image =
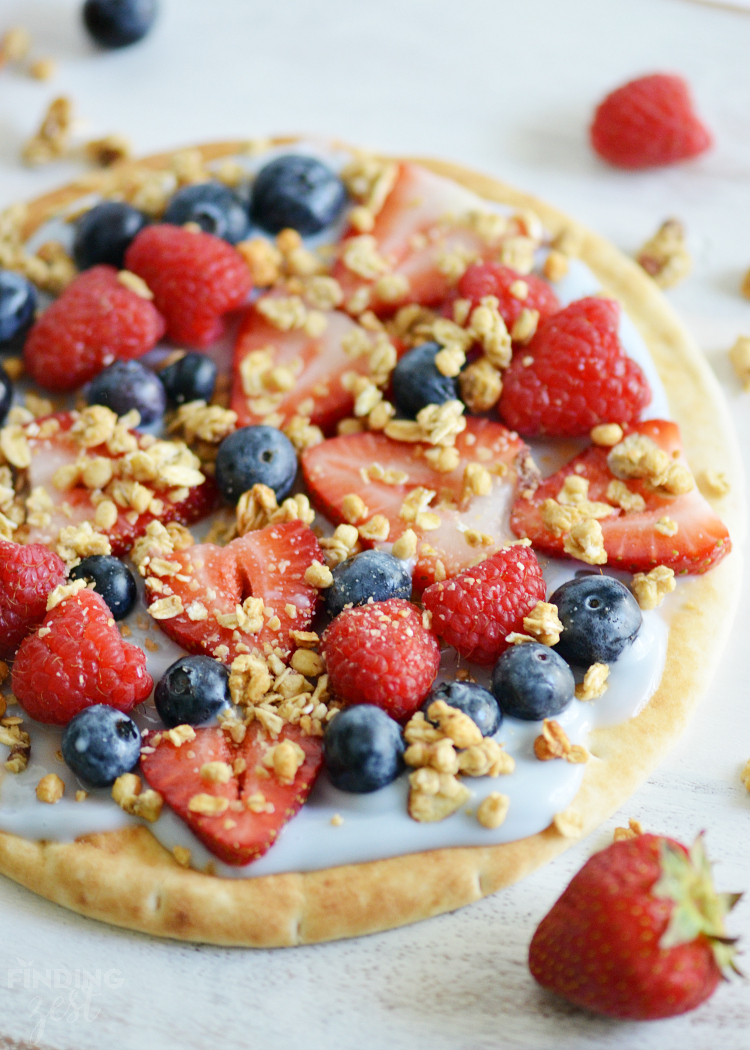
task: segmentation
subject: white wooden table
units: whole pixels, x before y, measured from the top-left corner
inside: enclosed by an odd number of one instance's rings
[[[245,0],[163,0],[163,18],[148,42],[120,53],[93,52],[76,23],[77,0],[0,0],[0,28],[20,22],[32,29],[40,52],[59,59],[60,74],[50,85],[0,73],[0,205],[41,192],[74,174],[67,164],[28,173],[17,164],[18,149],[54,93],[71,94],[92,135],[116,130],[130,136],[141,153],[201,140],[289,131],[328,133],[387,151],[446,156],[497,175],[546,197],[631,251],[670,213],[687,222],[695,254],[696,272],[670,296],[707,353],[726,391],[744,448],[750,448],[749,405],[728,367],[725,351],[739,332],[750,333],[750,304],[736,294],[740,275],[750,263],[750,77],[750,14],[677,0],[465,0],[291,0],[279,5]],[[110,1048],[251,1048],[442,1050],[585,1048],[741,1050],[750,1046],[750,995],[740,983],[722,987],[706,1006],[681,1020],[641,1025],[604,1022],[554,1001],[537,989],[526,968],[526,948],[536,924],[588,854],[610,841],[614,822],[513,889],[457,913],[410,928],[342,944],[265,952],[217,949],[157,941],[80,919],[0,879],[0,1047]],[[623,809],[619,822],[631,816],[686,840],[705,827],[722,889],[750,887],[750,798],[737,777],[750,752],[745,612],[728,640],[726,659],[693,725],[669,759]],[[587,149],[585,129],[593,106],[606,90],[633,75],[671,69],[687,75],[718,138],[717,148],[697,165],[637,176],[603,168]],[[731,927],[750,937],[750,903],[738,906]],[[85,970],[101,982],[89,999],[75,986]]]

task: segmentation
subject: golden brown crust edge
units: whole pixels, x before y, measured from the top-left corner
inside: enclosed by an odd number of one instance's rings
[[[87,837],[75,843],[38,843],[0,832],[0,872],[48,899],[89,917],[155,935],[229,946],[273,947],[332,940],[393,928],[461,907],[516,881],[564,850],[570,842],[554,828],[507,845],[445,849],[313,872],[246,879],[221,879],[181,868],[145,827]],[[587,835],[623,803],[660,760],[685,727],[717,664],[739,594],[740,574],[738,547],[745,530],[742,465],[721,392],[704,358],[650,278],[609,243],[551,207],[496,180],[447,162],[419,159],[421,163],[487,198],[534,209],[552,233],[571,226],[582,239],[581,256],[608,292],[620,300],[645,339],[665,385],[675,419],[681,421],[686,452],[696,475],[707,469],[722,470],[732,485],[729,495],[713,502],[730,528],[736,550],[710,574],[681,583],[681,604],[672,618],[665,672],[659,689],[641,714],[624,724],[595,731],[590,740],[591,755],[580,791],[569,810]],[[102,171],[36,200],[28,208],[27,233],[86,192],[101,191],[113,175]],[[198,146],[206,161],[240,152],[242,142]],[[159,169],[169,162],[171,151],[135,163]]]

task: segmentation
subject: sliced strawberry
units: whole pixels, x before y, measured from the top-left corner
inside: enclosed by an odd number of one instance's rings
[[[517,536],[529,536],[535,549],[564,558],[563,535],[555,535],[542,521],[541,506],[545,499],[556,499],[568,474],[575,474],[589,480],[588,500],[611,504],[613,514],[600,520],[609,567],[636,572],[646,572],[657,565],[666,565],[678,573],[703,573],[723,558],[731,550],[731,541],[726,527],[695,488],[687,494],[675,497],[664,497],[653,492],[644,481],[629,479],[626,486],[645,500],[645,510],[623,510],[607,497],[607,490],[614,477],[607,464],[608,448],[590,447],[539,486],[531,499],[518,498],[512,509],[511,525]],[[685,464],[678,425],[670,421],[650,420],[635,425],[630,431],[647,436],[679,462]],[[666,535],[654,528],[661,518],[671,519],[679,527],[675,535]]]
[[[80,478],[72,487],[60,488],[52,481],[59,470],[85,460],[107,459],[113,461],[118,472],[129,453],[110,451],[106,444],[83,448],[73,428],[77,418],[77,413],[59,413],[24,425],[22,429],[31,457],[31,462],[23,478],[23,494],[26,500],[26,523],[16,532],[16,537],[27,543],[42,543],[54,547],[62,528],[94,521],[96,529],[109,535],[113,554],[120,556],[128,552],[137,538],[144,534],[149,523],[157,519],[165,524],[171,521],[189,525],[207,516],[218,503],[218,490],[212,478],[205,478],[202,483],[185,489],[182,496],[176,486],[165,488],[163,480],[148,481],[140,474],[143,485],[152,491],[155,498],[144,513],[120,504],[116,521],[111,526],[96,524],[96,509],[102,495],[101,491],[87,487]],[[150,439],[134,431],[129,431],[134,447],[148,452]],[[111,491],[105,486],[104,495],[108,499]],[[180,497],[174,502],[169,496],[173,494]]]
[[[360,288],[370,288],[370,306],[378,313],[390,311],[406,302],[415,302],[430,306],[440,303],[451,292],[452,282],[440,269],[441,256],[457,251],[468,253],[469,258],[485,258],[497,254],[497,246],[490,246],[473,230],[456,222],[456,218],[477,209],[477,198],[456,183],[414,164],[401,163],[395,184],[377,217],[370,236],[374,238],[376,249],[394,273],[408,280],[408,290],[397,299],[380,297],[375,289],[376,280],[365,280],[345,265],[344,260],[348,239],[342,241],[341,256],[334,269],[334,275],[342,285],[346,301]]]
[[[354,358],[343,350],[342,342],[357,325],[346,313],[335,310],[325,311],[326,327],[319,337],[311,337],[302,329],[284,332],[270,324],[253,305],[247,312],[240,328],[235,350],[232,408],[238,415],[238,426],[254,425],[262,422],[270,414],[279,415],[282,427],[296,414],[301,413],[327,433],[333,431],[337,422],[353,411],[353,395],[343,388],[341,378],[347,372],[368,373],[368,359],[365,354]],[[279,394],[273,380],[272,369],[279,366],[289,366],[295,374],[294,385],[291,390]],[[270,350],[270,358],[250,376],[243,376],[243,363],[251,352]]]
[[[152,754],[142,755],[141,769],[150,786],[159,792],[168,804],[212,853],[227,864],[244,865],[262,856],[274,842],[283,826],[295,815],[308,797],[322,763],[322,739],[304,735],[298,726],[284,725],[277,740],[269,739],[257,721],[247,727],[244,739],[239,745],[222,729],[215,727],[197,728],[195,739],[176,747],[165,735]],[[292,783],[281,783],[275,772],[266,770],[262,760],[272,746],[289,740],[303,749],[305,757]],[[245,770],[231,775],[226,783],[202,777],[201,770],[208,763],[223,762],[233,769],[238,758],[244,760]],[[200,795],[227,800],[228,805],[221,814],[207,815],[190,809],[190,800]]]
[[[305,573],[314,560],[324,561],[315,534],[300,521],[293,521],[250,532],[222,547],[209,543],[197,545],[167,555],[171,566],[160,576],[160,563],[140,562],[140,571],[146,575],[146,599],[162,630],[190,653],[209,653],[230,663],[240,652],[279,647],[287,653],[294,648],[289,633],[292,629],[303,630],[310,624],[318,596],[318,591],[304,580]],[[162,618],[153,603],[173,595],[180,597],[183,611],[168,618]],[[234,615],[238,622],[223,626],[216,618]],[[249,599],[262,599],[263,609],[257,613]],[[155,549],[151,559],[164,557]]]
[[[430,446],[398,442],[377,431],[333,438],[302,453],[303,472],[310,492],[323,513],[336,523],[344,522],[343,503],[347,494],[358,494],[366,505],[368,519],[374,515],[385,515],[391,527],[387,543],[373,544],[387,549],[410,527],[418,536],[418,553],[413,585],[420,590],[437,579],[455,575],[460,569],[478,563],[513,537],[509,525],[509,511],[521,481],[523,488],[536,484],[536,473],[526,444],[500,424],[481,418],[468,418],[466,430],[455,441],[461,461],[451,473],[437,472],[424,457]],[[436,494],[428,509],[440,517],[440,526],[428,530],[399,515],[409,493],[420,487]],[[488,495],[464,497],[464,470],[472,462],[488,468],[493,483]],[[367,470],[376,464],[385,469],[406,473],[408,480],[398,485],[379,480],[373,480]],[[465,536],[471,529],[470,538],[487,537],[485,544],[471,545]]]

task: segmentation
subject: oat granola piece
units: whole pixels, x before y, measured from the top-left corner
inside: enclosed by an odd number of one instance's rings
[[[39,128],[35,135],[25,143],[22,152],[23,159],[28,165],[35,166],[51,162],[64,156],[69,150],[73,119],[73,108],[71,100],[63,95],[51,101]]]
[[[674,570],[664,565],[660,565],[651,570],[647,574],[639,573],[634,575],[631,585],[631,589],[636,598],[641,609],[646,610],[655,609],[661,605],[666,595],[674,591],[676,584]]]
[[[433,769],[424,767],[418,769],[409,775],[410,790],[408,808],[409,814],[415,821],[424,823],[440,821],[450,816],[467,803],[473,794],[455,775],[448,773],[440,773]]]
[[[669,288],[679,283],[688,276],[692,268],[692,258],[687,248],[685,228],[679,220],[673,218],[665,221],[656,232],[642,247],[636,257],[639,264],[654,280],[661,288]]]
[[[563,546],[565,553],[572,557],[590,564],[597,565],[607,563],[607,555],[604,545],[601,526],[597,520],[588,518],[581,521],[574,525],[564,537]]]
[[[609,666],[605,663],[594,663],[587,669],[583,681],[576,686],[575,693],[577,699],[581,701],[588,701],[600,698],[608,690],[607,681],[609,674]]]
[[[509,796],[496,792],[492,792],[480,803],[476,814],[478,822],[485,828],[494,829],[502,825],[506,819],[510,804]]]

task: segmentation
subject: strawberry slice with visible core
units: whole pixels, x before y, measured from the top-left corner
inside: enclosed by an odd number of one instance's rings
[[[74,413],[60,413],[24,425],[22,429],[31,457],[25,480],[26,522],[15,536],[26,543],[41,543],[54,548],[61,529],[91,521],[94,528],[109,537],[113,554],[120,556],[128,552],[137,538],[144,534],[149,523],[157,519],[166,524],[173,521],[186,525],[199,521],[214,510],[218,501],[218,490],[212,478],[205,478],[201,484],[181,490],[176,486],[164,488],[159,480],[149,481],[140,473],[143,486],[152,490],[154,497],[144,512],[136,511],[130,506],[118,506],[117,517],[113,524],[102,524],[103,519],[96,517],[98,502],[103,498],[101,490],[94,487],[96,475],[83,475],[71,487],[60,488],[53,480],[58,471],[80,461],[111,460],[116,471],[129,453],[112,453],[105,443],[84,449],[72,429],[77,417]],[[135,431],[128,431],[134,448],[148,451],[149,439]],[[83,483],[87,476],[92,488]],[[104,497],[110,499],[105,486]]]
[[[262,856],[275,841],[281,828],[296,814],[308,797],[322,764],[322,739],[304,735],[298,726],[284,725],[277,740],[269,739],[257,721],[247,727],[244,739],[239,745],[219,727],[197,728],[195,739],[176,748],[168,737],[163,737],[153,753],[142,755],[141,769],[150,786],[161,794],[167,803],[212,853],[227,864],[244,865]],[[288,740],[303,750],[304,758],[291,783],[282,783],[274,772],[263,767],[263,760],[269,749]],[[224,784],[201,776],[201,770],[209,763],[222,762],[233,770],[239,758],[246,764],[243,772],[233,773]],[[190,800],[202,795],[227,800],[227,805],[220,814],[208,815],[190,808]]]
[[[320,336],[312,337],[302,329],[285,332],[271,325],[254,306],[247,312],[240,328],[235,350],[232,408],[238,415],[238,427],[262,423],[271,414],[280,416],[279,426],[285,426],[295,414],[301,414],[329,434],[338,421],[353,412],[353,395],[342,387],[341,378],[347,372],[368,373],[368,357],[364,355],[354,358],[343,350],[342,342],[357,326],[347,314],[334,310],[324,312],[326,327]],[[294,380],[291,390],[280,390],[273,370],[280,366],[293,372]],[[247,359],[254,352],[258,363],[254,368]],[[258,352],[268,351],[261,357]]]
[[[150,562],[141,564],[141,572],[149,573],[146,582],[146,598],[150,611],[165,634],[192,653],[207,653],[230,663],[239,653],[278,647],[288,653],[294,648],[289,633],[292,629],[305,630],[310,624],[318,596],[318,591],[304,580],[305,573],[314,560],[324,561],[315,534],[299,520],[250,532],[222,547],[209,543],[196,545],[168,555],[169,566],[162,576],[155,574],[165,569],[157,560],[164,557],[156,548]],[[163,606],[154,603],[177,596],[183,611],[165,618],[161,614]],[[253,599],[262,601],[262,608]]]
[[[600,519],[608,567],[634,572],[647,572],[658,564],[670,567],[677,573],[704,573],[732,550],[728,530],[696,488],[684,495],[668,497],[654,493],[644,481],[631,479],[626,482],[629,491],[641,496],[645,503],[644,510],[624,510],[607,496],[608,487],[615,477],[607,465],[608,448],[590,447],[539,486],[531,499],[519,498],[512,508],[511,525],[517,536],[529,536],[535,549],[557,557],[565,557],[562,534],[557,536],[543,523],[541,506],[545,499],[556,499],[568,475],[573,474],[589,480],[588,500],[611,504],[614,514]],[[670,421],[650,420],[635,425],[628,432],[646,435],[676,460],[685,464],[678,425]],[[655,528],[661,518],[675,522],[678,530],[674,535],[667,535]]]
[[[469,227],[458,224],[454,218],[476,210],[476,198],[454,182],[411,163],[401,163],[394,186],[377,216],[371,234],[377,251],[394,273],[406,279],[408,286],[400,296],[383,298],[376,289],[377,278],[367,280],[346,266],[345,259],[349,237],[342,242],[340,258],[334,269],[334,275],[340,282],[347,302],[353,293],[362,288],[370,289],[370,307],[379,313],[387,313],[403,303],[420,303],[427,306],[437,305],[448,296],[452,288],[451,280],[441,269],[441,259],[458,250],[471,258],[490,257],[498,252]]]
[[[417,590],[482,560],[512,538],[508,513],[520,487],[533,489],[538,477],[526,444],[500,424],[481,418],[468,418],[466,430],[455,441],[461,461],[451,473],[437,472],[424,457],[430,445],[400,443],[377,431],[333,438],[302,453],[302,464],[306,483],[319,508],[336,524],[346,521],[343,510],[345,497],[354,492],[364,501],[368,513],[358,525],[376,515],[383,515],[391,525],[387,542],[364,544],[388,549],[410,527],[418,536],[417,562],[413,578]],[[417,487],[434,494],[421,508],[440,517],[438,528],[423,527],[402,512],[404,501]],[[486,495],[464,494],[464,471],[471,464],[480,464],[491,473],[491,491]],[[405,474],[408,479],[396,485],[373,479],[370,469],[374,466]]]

